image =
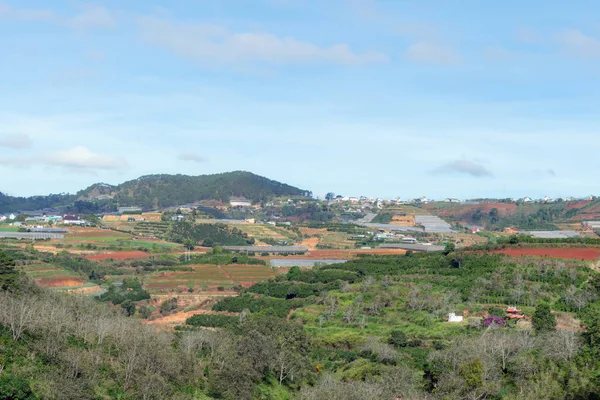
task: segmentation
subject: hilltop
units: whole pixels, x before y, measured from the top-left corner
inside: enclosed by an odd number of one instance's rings
[[[310,196],[311,192],[245,171],[235,171],[224,173],[198,176],[161,174],[144,176],[118,185],[112,185],[97,183],[73,195],[68,194],[26,197],[13,197],[0,193],[0,212],[28,211],[55,207],[74,207],[78,212],[83,208],[90,211],[107,211],[119,206],[139,206],[147,209],[174,206],[204,200],[217,200],[225,202],[234,197],[242,197],[254,203],[260,203],[279,196]]]

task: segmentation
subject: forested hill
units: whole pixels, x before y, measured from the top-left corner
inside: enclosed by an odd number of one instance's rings
[[[73,203],[76,199],[76,195],[64,194],[53,194],[46,196],[18,197],[10,196],[0,192],[0,213],[14,212],[24,210],[35,210],[60,206]]]
[[[266,201],[274,197],[283,196],[311,196],[310,192],[245,171],[235,171],[218,174],[194,176],[182,175],[149,175],[114,186],[103,184],[96,184],[73,195],[60,195],[38,196],[26,198],[13,197],[0,194],[0,213],[19,211],[35,210],[51,207],[68,207],[80,212],[81,207],[87,211],[108,211],[119,206],[138,206],[149,209],[179,205],[202,200],[213,200],[228,201],[233,197],[243,197],[255,203]]]
[[[266,201],[274,197],[283,196],[298,196],[309,195],[310,192],[260,176],[245,171],[236,171],[227,173],[197,176],[177,175],[149,175],[122,184],[117,187],[115,193],[115,198],[121,206],[135,205],[149,208],[169,206],[188,203],[200,200],[207,200],[212,199],[216,200],[227,201],[232,197],[243,197],[254,202]]]

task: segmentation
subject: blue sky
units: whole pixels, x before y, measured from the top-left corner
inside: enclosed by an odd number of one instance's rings
[[[600,147],[598,108],[600,93],[600,3],[582,0],[575,3],[531,1],[525,2],[354,0],[233,0],[109,1],[89,3],[74,1],[0,1],[0,190],[15,196],[76,191],[98,181],[115,184],[150,173],[204,174],[243,169],[323,194],[330,191],[340,194],[411,198],[423,195],[435,198],[578,196],[600,193],[600,183],[596,176]]]

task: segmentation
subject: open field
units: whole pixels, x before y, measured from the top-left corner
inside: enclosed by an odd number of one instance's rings
[[[121,251],[119,252],[106,253],[100,254],[91,255],[84,257],[89,260],[98,261],[109,259],[121,260],[134,259],[139,259],[148,258],[152,255],[146,252],[140,251]]]
[[[52,264],[36,264],[20,267],[19,269],[41,286],[61,290],[75,291],[82,293],[94,293],[102,290],[98,285],[88,282],[74,272],[68,271]]]
[[[508,248],[494,251],[492,252],[495,253],[518,257],[528,256],[541,257],[546,257],[567,259],[586,260],[596,260],[600,259],[600,248]]]
[[[394,225],[411,227],[415,226],[415,219],[413,215],[402,216],[398,215],[393,215],[390,224]]]
[[[236,224],[235,227],[252,237],[258,240],[268,239],[283,240],[290,240],[289,235],[285,235],[279,230],[275,228],[270,225],[256,224]]]
[[[320,236],[325,234],[328,232],[326,228],[315,228],[301,227],[299,228],[300,232],[304,235],[313,236]]]
[[[349,249],[354,247],[354,242],[348,239],[349,234],[342,232],[325,232],[320,238],[318,245],[335,249]]]
[[[279,273],[285,271],[275,270],[269,266],[257,265],[230,265],[221,267],[216,265],[196,265],[191,267],[195,270],[191,271],[175,271],[161,272],[153,275],[146,281],[145,288],[152,293],[175,291],[179,288],[186,289],[192,288],[194,291],[207,290],[215,291],[216,287],[229,288],[236,286],[249,286],[259,281],[268,279],[273,277]]]

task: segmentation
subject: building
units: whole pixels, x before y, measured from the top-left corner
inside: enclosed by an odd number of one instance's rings
[[[485,229],[483,226],[471,225],[470,225],[466,227],[469,229],[470,229],[473,234],[478,233],[484,230]]]
[[[405,237],[403,238],[402,239],[402,243],[412,244],[416,244],[417,242],[418,241],[414,238],[410,237]]]
[[[449,313],[448,322],[453,323],[458,323],[463,322],[464,318],[463,316],[458,316],[454,313]]]
[[[61,222],[65,225],[72,225],[81,226],[86,225],[87,221],[80,219],[76,216],[72,215],[65,215],[63,218],[63,222]]]
[[[132,206],[130,207],[119,207],[118,210],[119,214],[130,213],[138,213],[142,212],[142,208],[140,207]]]
[[[11,213],[8,217],[9,220],[14,220],[16,219],[16,215]]]
[[[251,201],[248,200],[244,198],[232,198],[230,201],[230,206],[233,207],[251,207],[252,205]]]
[[[520,319],[524,318],[524,314],[515,307],[508,307],[506,311],[506,314],[509,319]]]

